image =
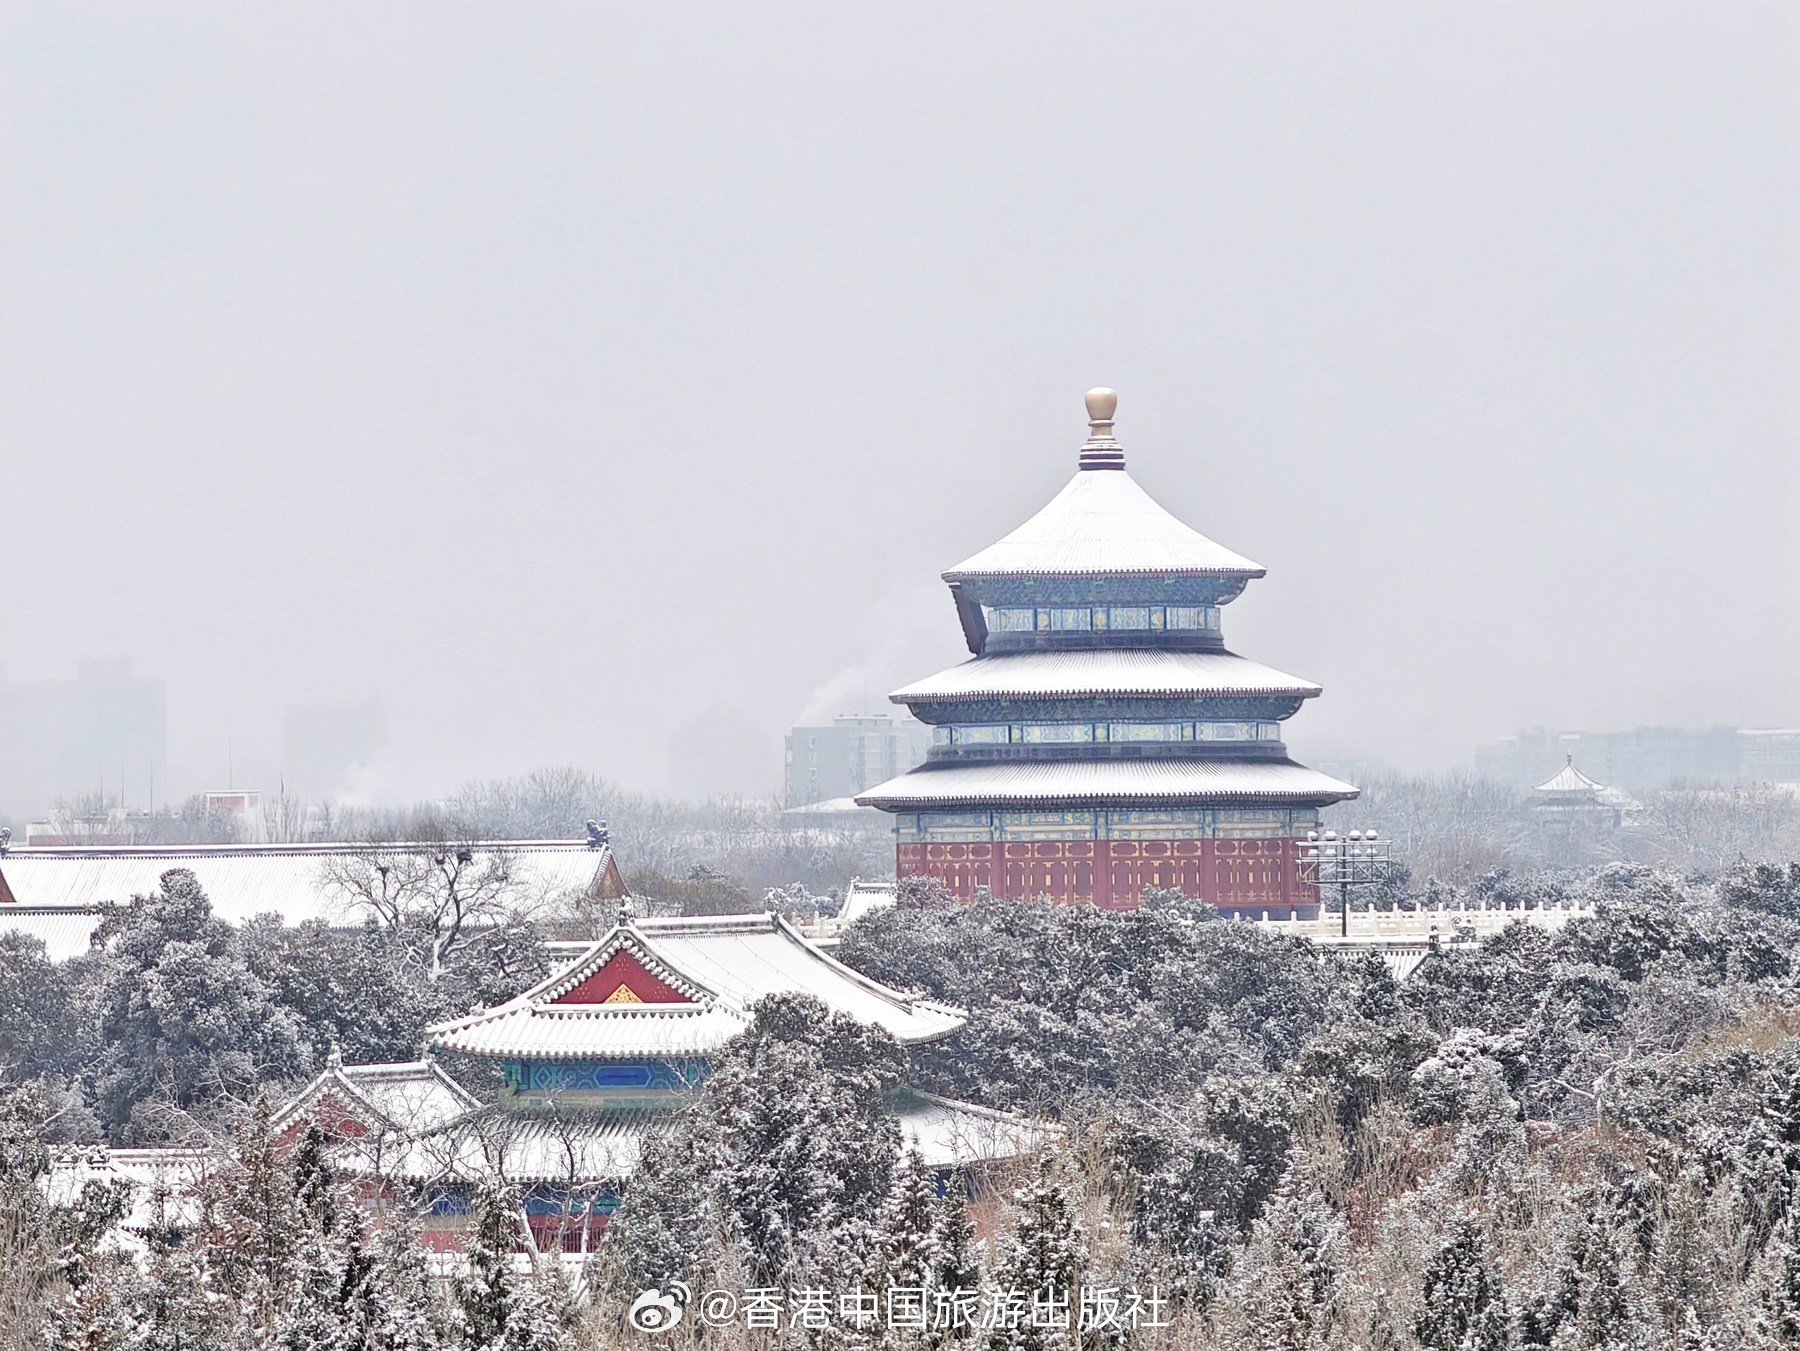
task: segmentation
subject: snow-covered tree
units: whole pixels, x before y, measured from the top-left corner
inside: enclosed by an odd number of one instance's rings
[[[1505,1351],[1511,1339],[1510,1313],[1497,1276],[1490,1266],[1485,1240],[1478,1224],[1471,1218],[1459,1219],[1432,1254],[1424,1272],[1422,1296],[1414,1330],[1421,1346],[1436,1351]]]
[[[1062,1327],[1053,1316],[1045,1326],[1025,1318],[1018,1326],[994,1328],[989,1341],[990,1351],[1049,1351],[1053,1348],[1073,1348],[1083,1344],[1079,1328],[1080,1293],[1087,1279],[1089,1253],[1082,1224],[1072,1196],[1056,1175],[1055,1161],[1047,1155],[1039,1160],[1030,1179],[1013,1196],[1016,1218],[1012,1231],[1000,1240],[992,1275],[994,1286],[1004,1292],[1019,1292],[1027,1298],[1063,1304]]]
[[[946,1291],[975,1291],[983,1287],[984,1267],[975,1227],[969,1210],[967,1178],[955,1175],[951,1180],[936,1216],[932,1245],[933,1259],[929,1283],[936,1289]]]
[[[466,1268],[453,1284],[452,1328],[460,1351],[562,1351],[567,1345],[567,1294],[559,1279],[534,1265],[521,1273],[513,1259],[522,1239],[522,1219],[518,1195],[509,1187],[489,1183],[479,1188],[473,1200],[466,1238]]]
[[[853,1271],[870,1223],[887,1193],[898,1146],[898,1127],[884,1107],[886,1095],[899,1083],[905,1057],[887,1033],[831,1011],[810,997],[794,995],[767,998],[758,1005],[751,1029],[722,1057],[705,1090],[705,1111],[722,1164],[717,1187],[752,1280],[777,1283],[794,1270]]]
[[[724,1210],[717,1197],[718,1144],[698,1109],[647,1133],[633,1182],[605,1234],[605,1254],[617,1271],[621,1288],[635,1290],[666,1287],[671,1281],[695,1282],[710,1264],[717,1249],[726,1241]]]
[[[269,989],[247,966],[238,932],[215,916],[193,872],[174,868],[162,875],[158,891],[107,913],[97,930],[108,951],[95,994],[100,1050],[94,1072],[95,1092],[103,1121],[112,1129],[126,1128],[138,1103],[157,1095],[185,1108],[227,1093],[249,1095],[264,1078],[298,1074],[305,1068],[295,1018],[274,1000]]]
[[[1248,1243],[1233,1276],[1232,1300],[1247,1326],[1249,1343],[1262,1351],[1308,1351],[1328,1345],[1345,1297],[1345,1270],[1350,1256],[1345,1227],[1299,1167],[1290,1167],[1277,1193],[1252,1226]]]
[[[871,1274],[877,1286],[926,1286],[932,1282],[937,1256],[937,1181],[916,1148],[908,1148],[893,1173],[890,1189],[873,1223]]]

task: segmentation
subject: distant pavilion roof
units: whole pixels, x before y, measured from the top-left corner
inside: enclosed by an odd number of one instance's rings
[[[1602,791],[1606,786],[1590,778],[1575,767],[1571,755],[1564,766],[1550,779],[1536,787],[1533,791],[1540,794],[1553,795],[1573,795],[1592,796]]]
[[[984,805],[1025,807],[1050,802],[1090,805],[1222,801],[1263,805],[1286,804],[1322,805],[1358,796],[1358,788],[1290,760],[1253,760],[1171,757],[1151,759],[1084,759],[930,762],[859,794],[859,801],[890,811]]]
[[[1314,697],[1322,687],[1227,651],[1093,649],[1027,651],[976,657],[892,692],[891,700],[906,704],[1016,698],[1267,696]]]
[[[511,1059],[701,1058],[716,1052],[750,1025],[753,1003],[776,992],[813,994],[831,1009],[884,1028],[903,1044],[930,1042],[953,1034],[965,1021],[961,1011],[895,991],[833,960],[777,915],[760,915],[641,920],[618,926],[560,971],[506,1003],[429,1028],[426,1036],[429,1049]]]
[[[1594,780],[1575,767],[1570,754],[1564,767],[1544,783],[1532,790],[1541,800],[1537,805],[1545,809],[1577,807],[1584,803],[1626,811],[1640,811],[1641,805],[1626,792]]]

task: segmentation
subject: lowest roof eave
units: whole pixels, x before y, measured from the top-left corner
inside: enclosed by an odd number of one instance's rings
[[[1013,580],[1038,578],[1106,580],[1116,578],[1171,577],[1260,579],[1268,575],[1265,567],[1245,560],[1247,566],[1172,567],[1155,566],[1103,568],[1070,566],[1065,568],[1040,566],[1013,568],[952,569],[939,574],[945,583],[995,580]]]
[[[1048,802],[1084,807],[1154,807],[1172,804],[1234,804],[1322,806],[1359,796],[1356,786],[1290,760],[1252,760],[1186,756],[1123,760],[1085,758],[1064,760],[928,762],[859,794],[861,803],[884,810],[1041,807]]]
[[[1055,796],[995,793],[936,796],[887,793],[878,788],[858,797],[859,803],[885,811],[909,810],[926,807],[947,809],[988,807],[1009,808],[1039,807],[1050,800],[1079,808],[1152,808],[1174,803],[1183,805],[1242,804],[1297,806],[1325,806],[1360,797],[1360,789],[1347,786],[1344,791],[1301,790],[1172,792],[1134,795],[1074,794]]]

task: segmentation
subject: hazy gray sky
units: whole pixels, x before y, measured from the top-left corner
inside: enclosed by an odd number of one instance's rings
[[[937,573],[1034,512],[1073,471],[1088,385],[1120,389],[1119,433],[1140,483],[1181,517],[1271,569],[1224,617],[1233,648],[1326,686],[1291,729],[1300,754],[1353,750],[1412,767],[1465,760],[1475,742],[1525,725],[1800,724],[1796,642],[1797,16],[1792,4],[866,5],[433,4],[6,5],[0,63],[5,622],[0,658],[13,678],[65,675],[78,655],[124,654],[168,682],[174,786],[213,787],[232,739],[243,778],[279,773],[281,711],[291,703],[382,697],[392,733],[370,790],[404,797],[548,762],[576,762],[646,790],[670,785],[669,746],[717,735],[725,777],[774,791],[783,729],[805,709],[831,714],[960,657],[959,627]]]

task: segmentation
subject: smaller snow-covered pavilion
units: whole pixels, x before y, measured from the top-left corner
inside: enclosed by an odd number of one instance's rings
[[[881,986],[827,955],[776,914],[625,921],[596,943],[584,945],[565,967],[507,1003],[429,1029],[428,1048],[499,1059],[504,1063],[508,1100],[518,1105],[655,1106],[703,1079],[706,1060],[749,1026],[754,1002],[778,992],[810,994],[832,1009],[886,1030],[905,1046],[951,1036],[965,1021],[960,1011]]]
[[[782,992],[812,995],[833,1011],[885,1029],[903,1045],[921,1045],[953,1035],[966,1021],[962,1011],[893,990],[839,963],[774,914],[633,921],[626,912],[612,931],[595,943],[550,945],[565,961],[549,977],[505,1003],[427,1029],[427,1051],[500,1061],[505,1085],[497,1106],[481,1106],[431,1060],[392,1065],[330,1065],[274,1116],[277,1129],[294,1136],[310,1121],[326,1132],[345,1171],[381,1181],[402,1178],[427,1185],[433,1199],[424,1237],[434,1248],[456,1248],[468,1190],[482,1176],[501,1176],[525,1188],[526,1218],[540,1251],[584,1252],[605,1225],[638,1165],[643,1144],[709,1075],[713,1057],[750,1026],[756,1001]],[[1013,1115],[905,1088],[888,1103],[905,1142],[941,1173],[1016,1156],[1038,1147],[1043,1130]]]
[[[1591,778],[1574,765],[1570,754],[1563,767],[1553,776],[1533,789],[1532,808],[1541,818],[1574,817],[1590,820],[1609,819],[1612,825],[1618,826],[1622,812],[1638,810],[1640,805],[1626,793]]]
[[[1574,765],[1572,754],[1558,772],[1535,788],[1527,808],[1538,829],[1547,858],[1554,863],[1569,865],[1604,855],[1616,847],[1615,839],[1623,824],[1624,814],[1639,810],[1639,804],[1623,792],[1590,778]]]

